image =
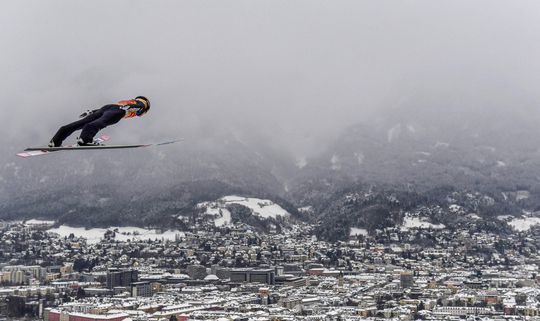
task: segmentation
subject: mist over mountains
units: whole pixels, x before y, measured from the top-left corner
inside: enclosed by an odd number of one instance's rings
[[[475,115],[464,112],[454,120],[451,113],[430,111],[439,117],[426,113],[410,114],[405,110],[370,122],[365,121],[345,128],[323,148],[323,152],[307,157],[299,156],[271,144],[272,140],[257,132],[226,132],[225,127],[217,128],[197,138],[193,137],[179,144],[138,150],[93,152],[66,152],[29,159],[20,159],[6,155],[0,173],[1,214],[3,219],[17,219],[34,217],[51,218],[67,224],[89,226],[174,224],[174,217],[183,214],[196,215],[195,205],[204,201],[212,201],[226,195],[236,194],[271,199],[283,206],[300,219],[337,221],[345,229],[358,226],[370,229],[399,223],[406,211],[433,206],[448,206],[461,198],[455,195],[474,194],[475,201],[467,201],[464,195],[460,206],[471,206],[470,212],[486,217],[509,214],[520,215],[523,210],[534,212],[540,207],[540,151],[534,139],[540,135],[534,114],[526,118],[518,114],[500,115],[504,110],[494,110],[489,114]],[[311,216],[300,215],[295,209],[308,206],[314,210]],[[351,208],[351,195],[375,195],[362,200],[356,197]],[[435,221],[448,223],[449,216],[440,214]],[[482,206],[483,196],[491,200]],[[399,199],[399,207],[392,203],[394,198]],[[527,197],[517,198],[517,192]],[[334,230],[320,233],[335,234]]]

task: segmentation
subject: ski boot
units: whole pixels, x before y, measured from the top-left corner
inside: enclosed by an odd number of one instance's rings
[[[61,143],[60,145],[56,145],[52,139],[48,144],[47,146],[50,148],[59,147],[61,147]]]
[[[82,140],[81,138],[77,138],[77,145],[80,146],[102,146],[103,144],[102,145],[101,141],[94,139],[91,143],[87,143]]]

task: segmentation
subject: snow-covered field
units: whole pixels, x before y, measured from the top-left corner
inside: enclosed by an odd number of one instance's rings
[[[251,209],[254,214],[266,218],[277,218],[278,216],[282,216],[286,217],[290,215],[289,213],[280,206],[269,200],[265,200],[256,198],[251,198],[236,196],[227,196],[220,199],[222,202],[230,204],[237,204],[245,206]]]
[[[466,216],[471,219],[477,220],[481,219],[481,217],[475,213],[471,213]]]
[[[540,218],[538,217],[524,217],[520,218],[515,218],[508,222],[509,225],[513,227],[516,231],[525,231],[529,230],[532,226],[540,224]]]
[[[204,214],[216,217],[214,221],[216,227],[220,227],[231,223],[231,215],[230,211],[225,208],[217,202],[202,202],[197,205],[198,208],[205,208],[206,210]]]
[[[362,235],[366,236],[368,235],[368,231],[365,229],[353,227],[351,227],[350,236]]]
[[[226,205],[231,204],[237,204],[242,205],[252,210],[253,214],[265,218],[276,218],[281,216],[286,217],[290,215],[289,213],[280,206],[269,200],[232,195],[223,197],[213,202],[204,202],[197,205],[198,208],[206,208],[204,215],[205,214],[210,215],[215,217],[215,226],[221,226],[226,225],[231,223],[231,213],[226,209]]]
[[[406,216],[402,225],[401,229],[403,230],[407,230],[411,228],[427,229],[431,228],[432,229],[441,229],[445,228],[445,224],[433,224],[429,222],[428,223],[426,218],[416,217]]]
[[[104,237],[105,232],[109,230],[113,231],[118,230],[115,236],[115,240],[121,241],[134,240],[160,239],[165,240],[175,240],[177,235],[184,236],[183,232],[176,230],[168,230],[162,233],[156,230],[147,229],[135,227],[111,227],[107,229],[101,228],[96,228],[86,229],[82,227],[73,227],[65,225],[62,225],[56,228],[49,229],[48,232],[53,232],[58,234],[63,237],[68,237],[71,233],[78,237],[86,238],[88,243],[93,244],[99,243]]]
[[[462,211],[462,207],[456,204],[453,204],[448,207],[450,212],[454,213],[458,213]]]
[[[50,226],[54,225],[55,221],[47,220],[29,219],[31,220],[28,220],[24,223],[28,226],[35,225],[50,225]]]
[[[306,212],[311,212],[313,209],[313,207],[311,206],[306,206],[298,208],[298,211],[301,212],[308,213]]]

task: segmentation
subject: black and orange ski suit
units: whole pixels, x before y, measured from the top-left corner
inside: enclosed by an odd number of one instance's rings
[[[61,127],[54,136],[52,140],[55,146],[61,146],[62,142],[75,131],[82,129],[80,137],[84,143],[92,143],[95,135],[102,129],[118,122],[123,118],[130,118],[144,114],[145,107],[144,103],[134,99],[121,101],[115,104],[109,104],[87,113],[83,118],[79,120]]]

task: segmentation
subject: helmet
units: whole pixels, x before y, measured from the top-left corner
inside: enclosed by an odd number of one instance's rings
[[[149,99],[143,96],[138,96],[134,99],[141,99],[145,101],[146,103],[147,108],[146,108],[145,112],[147,112],[150,108],[150,103]]]

